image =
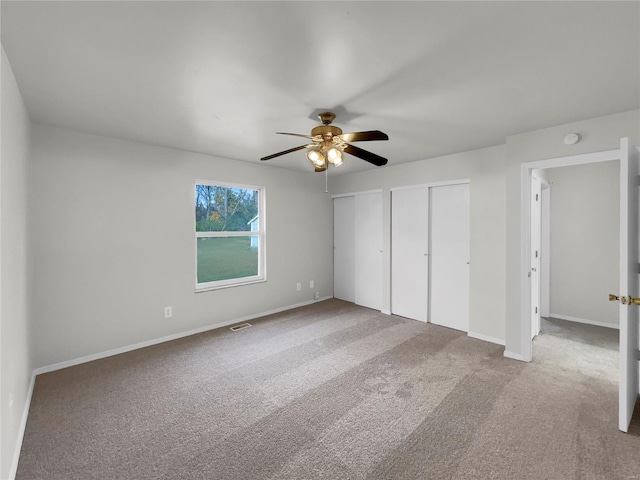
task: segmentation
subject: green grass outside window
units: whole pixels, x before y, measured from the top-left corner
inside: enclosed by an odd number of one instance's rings
[[[198,283],[202,283],[223,280],[247,277],[258,275],[258,247],[251,247],[251,236],[241,237],[219,237],[197,238],[197,269]]]

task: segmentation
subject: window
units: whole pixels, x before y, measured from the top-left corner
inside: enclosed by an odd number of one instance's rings
[[[264,281],[266,277],[264,255],[265,242],[264,187],[226,184],[202,181],[198,181],[195,186],[195,229],[196,251],[196,291],[200,291]]]

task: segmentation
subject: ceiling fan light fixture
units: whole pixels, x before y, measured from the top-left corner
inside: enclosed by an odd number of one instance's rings
[[[355,132],[344,134],[341,128],[331,124],[335,118],[335,114],[331,112],[324,112],[318,115],[323,124],[313,128],[310,136],[296,133],[275,132],[279,134],[308,138],[312,142],[260,158],[261,162],[300,150],[307,149],[306,158],[314,167],[314,172],[322,172],[326,171],[330,163],[337,167],[344,163],[343,153],[347,153],[377,166],[387,165],[388,160],[378,155],[353,145],[352,142],[380,140],[389,140],[388,135],[378,130]]]
[[[309,162],[316,167],[323,167],[325,164],[325,158],[321,151],[317,149],[311,149],[305,154]]]
[[[336,167],[341,165],[344,161],[343,156],[342,158],[342,153],[339,149],[335,148],[330,148],[327,152],[327,157],[328,161],[336,166]]]
[[[333,164],[337,164],[341,163],[342,157],[341,152],[336,148],[332,147],[327,150],[326,155],[327,158],[329,162]]]

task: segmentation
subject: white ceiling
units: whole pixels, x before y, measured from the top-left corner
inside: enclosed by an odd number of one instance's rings
[[[331,108],[339,115],[334,123],[346,132],[379,129],[389,134],[389,142],[366,142],[357,145],[388,158],[390,165],[501,144],[508,135],[640,107],[640,2],[88,2],[2,2],[2,41],[33,122],[258,163],[260,157],[306,143],[299,138],[274,134],[281,131],[307,134],[318,123],[314,114]],[[268,161],[271,165],[308,171],[312,169],[300,151]],[[347,162],[332,174],[377,168],[348,155]]]

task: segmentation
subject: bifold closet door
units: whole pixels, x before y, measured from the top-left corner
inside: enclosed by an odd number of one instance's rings
[[[391,310],[393,314],[425,322],[428,320],[429,242],[429,189],[425,187],[419,188],[393,190],[391,195],[391,214],[392,218],[391,239],[392,244],[391,253],[392,270],[391,287]]]
[[[355,239],[354,220],[354,196],[334,198],[334,297],[340,299],[351,302],[355,302],[355,269],[354,246]]]
[[[382,194],[377,192],[369,194],[359,194],[354,197],[354,225],[355,240],[354,244],[355,300],[356,304],[378,310],[382,310]]]
[[[430,309],[429,322],[467,332],[469,332],[469,303],[470,207],[469,184],[431,187],[430,206],[430,266],[431,272],[430,295]]]

